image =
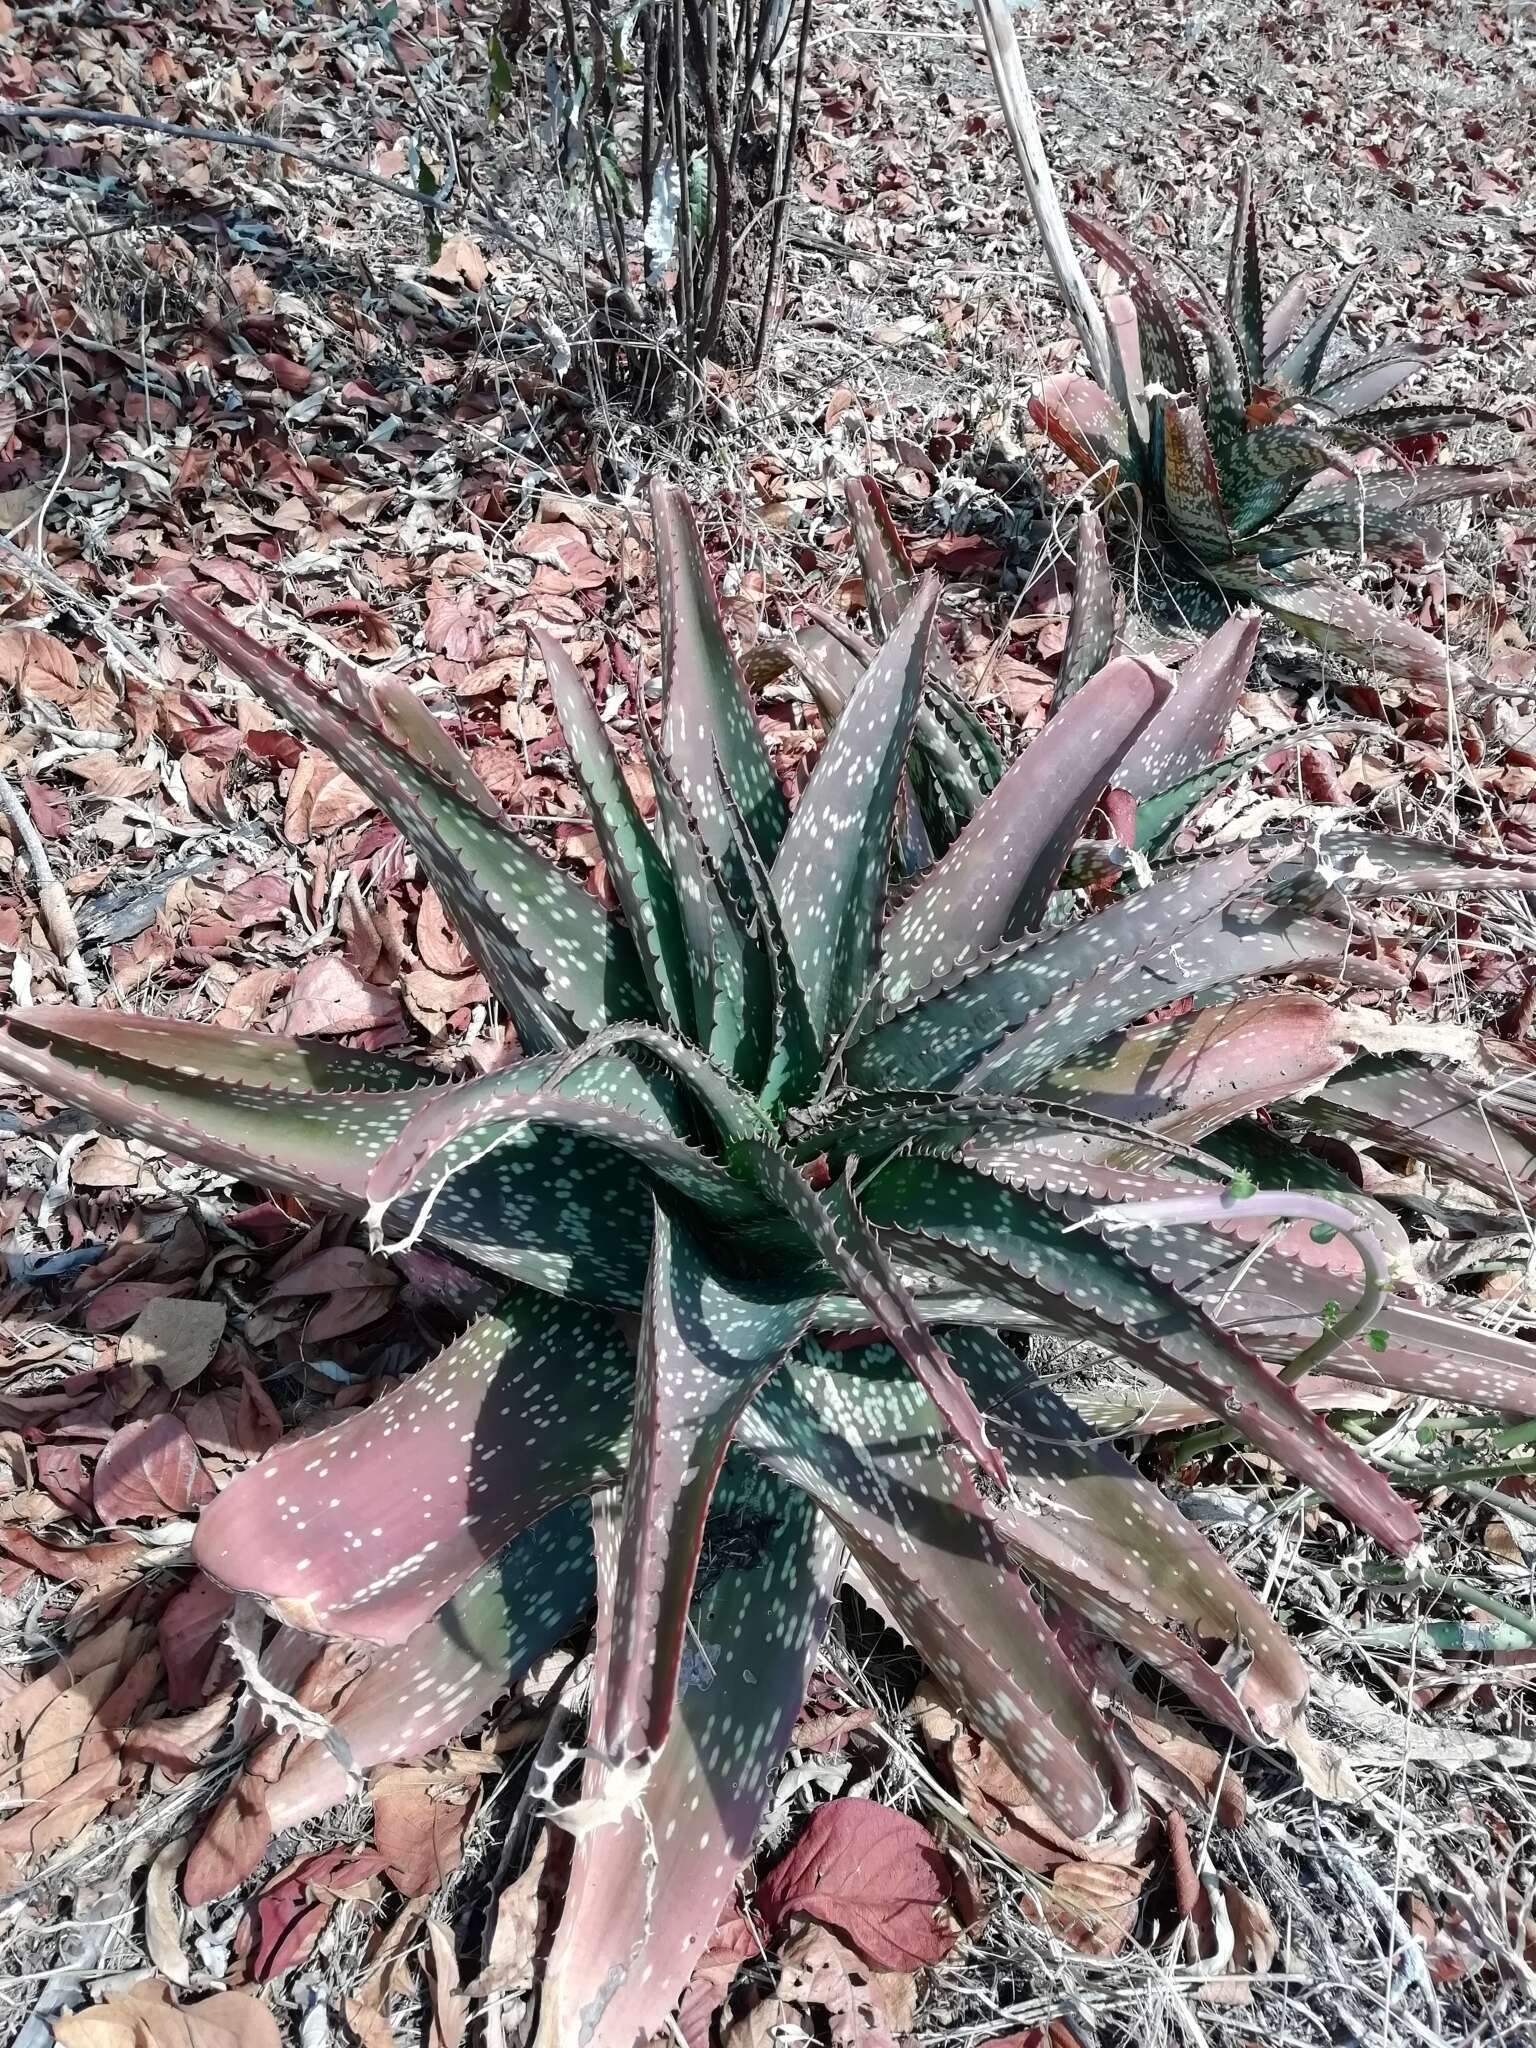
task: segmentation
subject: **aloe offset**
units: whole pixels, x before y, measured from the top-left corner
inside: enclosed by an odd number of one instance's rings
[[[1131,1774],[1050,1616],[1067,1607],[1144,1659],[1247,1742],[1281,1738],[1303,1704],[1306,1670],[1272,1617],[1197,1530],[1030,1367],[1015,1332],[1061,1332],[1130,1359],[1256,1443],[1397,1553],[1416,1541],[1413,1509],[1276,1375],[1366,1283],[1357,1249],[1219,1201],[1259,1109],[1303,1095],[1331,1119],[1389,1118],[1390,1104],[1340,1002],[1264,984],[1300,971],[1349,978],[1368,900],[1394,887],[1536,886],[1531,872],[1375,835],[1272,843],[1149,867],[1201,794],[1253,652],[1252,621],[1235,619],[1174,679],[1126,656],[1086,673],[1041,735],[1005,768],[941,652],[932,583],[916,585],[872,488],[852,493],[879,648],[823,626],[790,651],[829,712],[828,738],[795,807],[780,792],[682,499],[659,486],[653,497],[664,628],[661,728],[649,743],[657,817],[641,816],[584,683],[554,640],[538,642],[621,915],[519,838],[466,760],[403,687],[373,692],[343,665],[333,694],[186,593],[166,600],[177,618],[362,785],[407,837],[517,1029],[525,1057],[484,1076],[445,1082],[394,1058],[105,1011],[22,1013],[0,1035],[0,1069],[113,1125],[233,1174],[366,1216],[388,1242],[422,1233],[507,1281],[507,1299],[416,1375],[323,1431],[280,1445],[203,1512],[194,1552],[205,1570],[299,1628],[376,1645],[370,1669],[332,1717],[359,1764],[421,1753],[454,1734],[597,1603],[596,1667],[575,1862],[544,1985],[540,2039],[630,2048],[664,2021],[751,1847],[847,1556],[960,1704],[1066,1830],[1088,1837],[1128,1809]],[[1396,1294],[1329,1355],[1329,1372],[1536,1413],[1536,1351]],[[1133,791],[1154,829],[1094,910],[1059,885],[1107,786]],[[342,1765],[311,1744],[271,1789],[271,1818],[289,1822],[342,1795]],[[1181,1200],[1197,1223],[1106,1225],[1106,1206]],[[1355,1204],[1390,1252],[1403,1233],[1376,1204]]]
[[[1489,413],[1456,404],[1386,402],[1436,359],[1431,348],[1402,342],[1330,367],[1329,351],[1363,272],[1354,270],[1310,319],[1305,284],[1294,278],[1272,306],[1265,302],[1257,211],[1246,171],[1239,186],[1223,294],[1213,293],[1187,265],[1175,288],[1115,230],[1085,215],[1071,215],[1072,226],[1125,287],[1104,300],[1111,369],[1108,386],[1071,374],[1052,377],[1031,402],[1032,416],[1085,475],[1094,512],[1082,525],[1080,574],[1096,589],[1114,558],[1144,605],[1184,624],[1207,629],[1233,608],[1256,604],[1322,648],[1418,683],[1443,684],[1459,672],[1443,643],[1308,563],[1323,551],[1421,564],[1438,557],[1442,536],[1424,513],[1444,503],[1506,492],[1531,480],[1520,467],[1407,463],[1401,445],[1496,421]],[[1360,452],[1373,451],[1378,467],[1360,467]]]

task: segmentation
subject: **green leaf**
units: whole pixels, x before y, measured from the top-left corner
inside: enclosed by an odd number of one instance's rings
[[[164,598],[167,609],[365,789],[410,843],[491,984],[512,1011],[524,1047],[536,1051],[575,1043],[584,1033],[621,1017],[650,1015],[649,999],[631,938],[577,882],[523,841],[501,814],[474,800],[463,776],[447,779],[388,736],[385,730],[326,700],[302,670],[248,638],[195,598],[175,592]]]
[[[942,860],[926,874],[892,916],[883,937],[881,971],[884,994],[892,1002],[950,974],[1039,925],[1071,848],[1120,762],[1167,698],[1168,685],[1144,665],[1123,656],[1112,661],[1079,690],[1022,753]]]
[[[1011,1562],[1002,1519],[949,1453],[938,1414],[919,1388],[889,1368],[884,1350],[830,1354],[811,1344],[804,1360],[781,1373],[766,1388],[743,1425],[744,1445],[813,1498],[837,1528],[896,1623],[958,1700],[970,1722],[994,1743],[1064,1829],[1088,1837],[1130,1802],[1128,1773],[1093,1704]]]
[[[737,662],[728,642],[692,514],[683,493],[657,479],[651,493],[661,597],[663,689],[662,745],[689,808],[715,861],[728,865],[734,854],[733,833],[719,795],[716,754],[764,865],[771,867],[786,829],[788,813]]]
[[[829,1271],[863,1304],[873,1322],[915,1376],[958,1441],[998,1483],[1005,1477],[995,1451],[987,1440],[982,1419],[855,1203],[847,1182],[818,1194],[781,1149],[759,1143],[742,1149],[766,1197],[798,1227]]]
[[[539,630],[533,635],[545,664],[556,712],[570,752],[573,772],[583,792],[606,866],[632,936],[639,941],[640,956],[658,1013],[684,1034],[693,1030],[693,989],[685,929],[672,874],[639,810],[584,681],[559,643]]]
[[[989,1330],[964,1329],[945,1332],[956,1363],[991,1418],[1014,1482],[1015,1499],[1002,1513],[1001,1526],[1028,1569],[1096,1627],[1172,1678],[1206,1714],[1248,1742],[1280,1739],[1299,1713],[1307,1688],[1307,1669],[1273,1616],[1193,1524],[1051,1389],[1016,1352]],[[1196,1644],[1225,1643],[1230,1671],[1212,1665]]]
[[[466,1162],[465,1141],[473,1139],[482,1153],[499,1141],[485,1136],[512,1127],[555,1126],[610,1148],[721,1222],[741,1218],[753,1207],[751,1194],[723,1165],[656,1119],[615,1104],[589,1069],[580,1077],[581,1093],[569,1081],[561,1091],[544,1085],[544,1074],[512,1066],[438,1090],[407,1121],[373,1167],[368,1182],[369,1211],[377,1217],[411,1196],[428,1205]],[[430,1208],[417,1211],[420,1225]]]
[[[1226,292],[1227,313],[1241,340],[1249,376],[1255,381],[1262,379],[1266,358],[1262,271],[1259,243],[1257,210],[1253,201],[1251,173],[1246,165],[1240,175],[1229,253]]]
[[[937,983],[882,1014],[844,1052],[842,1064],[847,1081],[863,1088],[937,1088],[955,1082],[1009,1035],[1032,1027],[1057,1002],[1082,1030],[1078,1043],[1090,1043],[1174,995],[1174,988],[1127,1015],[1114,990],[1130,965],[1176,957],[1169,952],[1236,898],[1260,885],[1264,873],[1248,850],[1242,848],[1213,860],[1191,863],[1064,931],[1022,942],[964,972],[952,982]],[[1041,1046],[1041,1073],[1076,1048],[1054,1039]],[[979,1092],[1013,1092],[1001,1087]]]
[[[580,1624],[593,1606],[595,1582],[589,1512],[584,1501],[558,1507],[521,1533],[401,1644],[377,1652],[327,1717],[359,1770],[395,1760],[411,1761],[454,1739],[502,1696],[534,1662]],[[348,1797],[354,1785],[327,1745],[307,1741],[286,1761],[276,1781],[261,1788],[267,1818],[276,1832],[300,1825]]]
[[[889,876],[891,836],[896,798],[916,714],[938,587],[929,581],[860,682],[828,738],[792,820],[771,876],[781,910],[786,941],[804,993],[811,1025],[823,1051],[840,1036],[857,1009],[873,971]]]
[[[1159,1277],[1155,1242],[1143,1266],[1132,1249],[1107,1242],[1083,1201],[1045,1191],[1029,1196],[967,1168],[912,1154],[883,1165],[862,1191],[868,1215],[891,1245],[939,1278],[1028,1302],[1053,1326],[1070,1336],[1102,1344],[1223,1417],[1393,1549],[1405,1552],[1417,1538],[1417,1519],[1384,1480],[1304,1407],[1255,1355]]]
[[[772,1299],[731,1282],[714,1268],[688,1233],[657,1206],[650,1275],[642,1315],[630,1463],[625,1485],[602,1689],[594,1694],[593,1714],[608,1762],[621,1768],[659,1752],[672,1724],[690,1603],[710,1505],[732,1436],[747,1405],[803,1332],[814,1298]]]
[[[1103,525],[1098,513],[1088,507],[1077,516],[1075,574],[1067,638],[1058,670],[1049,716],[1053,717],[1110,659],[1114,639],[1115,595]]]
[[[690,1637],[695,1649],[693,1679],[681,1692],[670,1735],[636,1803],[614,1815],[609,1825],[580,1834],[543,1982],[536,2048],[631,2048],[661,2029],[708,1941],[757,1836],[827,1623],[843,1552],[833,1529],[805,1499],[764,1472],[742,1471],[733,1457],[718,1498],[724,1568],[695,1603]],[[601,1611],[610,1612],[617,1537],[615,1497],[605,1494],[595,1503]],[[582,1793],[599,1802],[607,1791],[605,1767],[596,1759],[588,1763]],[[607,1650],[600,1628],[595,1683],[602,1688]]]
[[[1276,380],[1285,388],[1302,394],[1310,393],[1319,380],[1325,356],[1338,325],[1364,273],[1363,265],[1349,273],[1326,304],[1306,327],[1279,363],[1274,373]]]

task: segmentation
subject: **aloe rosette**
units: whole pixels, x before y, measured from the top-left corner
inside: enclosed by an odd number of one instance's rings
[[[1375,834],[1158,860],[1193,804],[1236,765],[1212,763],[1253,653],[1253,621],[1235,618],[1177,676],[1124,656],[1082,675],[1041,735],[1005,767],[934,635],[935,587],[915,581],[872,487],[852,491],[877,646],[827,621],[787,652],[824,705],[827,739],[793,807],[775,778],[684,502],[664,487],[653,498],[664,634],[661,721],[648,747],[657,806],[643,816],[584,682],[554,639],[538,645],[619,914],[524,839],[410,691],[338,670],[329,690],[185,592],[166,598],[175,617],[360,784],[407,838],[515,1026],[523,1056],[478,1078],[448,1082],[397,1058],[104,1010],[18,1012],[0,1035],[0,1070],[123,1130],[241,1178],[365,1216],[388,1243],[423,1234],[506,1282],[505,1298],[424,1369],[320,1432],[287,1441],[229,1484],[199,1522],[196,1561],[295,1629],[372,1645],[369,1666],[332,1717],[356,1763],[420,1754],[457,1732],[597,1605],[597,1652],[573,1872],[547,1967],[541,2039],[630,2048],[664,2021],[751,1847],[846,1560],[1061,1827],[1088,1838],[1129,1812],[1131,1773],[1055,1620],[1069,1611],[1128,1648],[1246,1742],[1280,1740],[1303,1704],[1306,1669],[1272,1617],[1210,1544],[1033,1366],[1022,1332],[1091,1340],[1242,1433],[1395,1552],[1416,1542],[1414,1511],[1279,1373],[1375,1282],[1361,1245],[1405,1243],[1392,1217],[1342,1190],[1306,1196],[1344,1226],[1328,1244],[1231,1201],[1231,1167],[1273,1103],[1376,1134],[1431,1101],[1434,1146],[1486,1173],[1468,1112],[1427,1065],[1360,1060],[1349,1007],[1290,982],[1380,977],[1359,947],[1373,894],[1426,887],[1532,887],[1536,874]],[[1536,1352],[1398,1293],[1331,1351],[1329,1371],[1536,1413]],[[1107,787],[1135,793],[1139,857],[1099,874],[1095,909],[1063,885]],[[268,1791],[277,1825],[324,1807],[347,1787],[337,1752],[311,1744]]]
[[[1145,605],[1185,625],[1207,628],[1236,607],[1258,605],[1304,639],[1408,681],[1437,685],[1460,674],[1444,643],[1314,565],[1319,553],[1388,558],[1416,567],[1438,558],[1444,540],[1429,515],[1444,503],[1504,493],[1531,481],[1518,466],[1407,462],[1402,448],[1495,420],[1488,412],[1442,401],[1401,402],[1394,395],[1435,360],[1434,348],[1401,341],[1337,364],[1329,356],[1364,270],[1352,270],[1322,307],[1312,312],[1304,279],[1293,279],[1271,305],[1263,280],[1258,213],[1246,172],[1237,195],[1224,291],[1214,292],[1185,264],[1174,282],[1109,225],[1085,215],[1071,215],[1072,227],[1119,280],[1104,302],[1112,388],[1075,374],[1056,375],[1030,400],[1033,417],[1087,478],[1091,510],[1080,531],[1080,577],[1092,589],[1107,582],[1109,561],[1115,559]]]

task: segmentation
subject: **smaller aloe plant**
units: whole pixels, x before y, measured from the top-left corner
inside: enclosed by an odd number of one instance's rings
[[[1204,1537],[1033,1368],[1016,1332],[1055,1332],[1128,1360],[1241,1433],[1395,1551],[1416,1541],[1413,1509],[1274,1369],[1327,1348],[1329,1372],[1536,1414],[1536,1350],[1381,1286],[1407,1245],[1393,1217],[1344,1185],[1244,1206],[1224,1199],[1272,1104],[1413,1148],[1416,1128],[1473,1180],[1499,1155],[1523,1183],[1536,1165],[1521,1106],[1479,1137],[1471,1107],[1424,1064],[1362,1065],[1350,1008],[1283,981],[1371,977],[1355,944],[1374,894],[1536,883],[1532,872],[1379,835],[1275,842],[1151,866],[1201,794],[1253,652],[1253,621],[1232,619],[1177,679],[1124,656],[1083,675],[1041,736],[1005,767],[933,637],[936,589],[913,579],[875,491],[858,487],[853,506],[878,648],[825,624],[787,652],[823,701],[829,734],[794,808],[781,792],[684,503],[654,494],[663,624],[662,718],[649,746],[657,817],[642,816],[585,683],[554,640],[539,640],[555,704],[621,911],[611,916],[503,816],[468,760],[401,684],[370,688],[342,666],[334,694],[183,592],[172,613],[361,784],[406,836],[515,1024],[524,1056],[473,1080],[445,1081],[395,1058],[104,1010],[20,1012],[0,1035],[0,1069],[119,1128],[225,1171],[433,1239],[505,1280],[507,1298],[421,1371],[325,1430],[282,1443],[204,1511],[194,1551],[204,1569],[299,1630],[373,1645],[373,1663],[331,1716],[343,1751],[311,1744],[265,1794],[273,1822],[294,1821],[341,1796],[344,1766],[424,1753],[485,1709],[527,1663],[598,1610],[592,1705],[572,1875],[544,1979],[543,2048],[633,2048],[663,2024],[754,1842],[845,1558],[1062,1828],[1084,1837],[1131,1815],[1133,1775],[1057,1620],[1073,1615],[1129,1649],[1245,1742],[1282,1740],[1302,1706],[1307,1671],[1275,1619]],[[1091,813],[1111,784],[1136,799],[1141,859],[1099,880],[1097,908],[1063,886]]]
[[[1294,278],[1272,305],[1265,301],[1257,211],[1246,171],[1239,186],[1224,293],[1213,292],[1187,264],[1176,287],[1111,227],[1077,214],[1071,225],[1122,282],[1104,301],[1112,389],[1070,374],[1053,377],[1030,403],[1033,417],[1085,475],[1102,524],[1085,518],[1081,551],[1093,580],[1105,545],[1146,606],[1190,627],[1207,628],[1233,608],[1257,604],[1313,643],[1411,681],[1442,683],[1453,673],[1444,644],[1308,563],[1322,552],[1423,563],[1437,555],[1443,539],[1426,514],[1443,503],[1505,492],[1528,481],[1524,470],[1505,465],[1407,464],[1401,444],[1490,422],[1494,416],[1446,402],[1388,402],[1435,359],[1433,349],[1407,342],[1332,365],[1328,353],[1363,272],[1355,269],[1310,319],[1305,284]]]

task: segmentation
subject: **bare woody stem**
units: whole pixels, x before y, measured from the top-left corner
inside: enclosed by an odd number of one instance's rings
[[[1005,119],[1023,174],[1026,194],[1052,272],[1083,345],[1092,379],[1105,391],[1113,390],[1111,351],[1102,314],[1076,254],[1056,190],[1011,15],[1004,0],[975,0],[975,8]]]

